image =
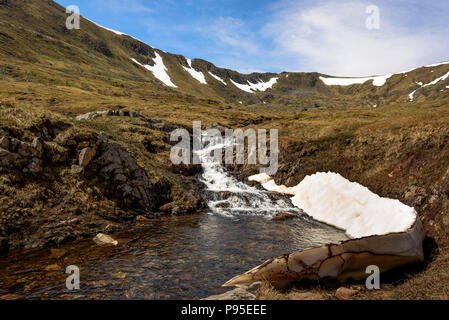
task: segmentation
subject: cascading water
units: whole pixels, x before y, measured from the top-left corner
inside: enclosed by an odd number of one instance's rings
[[[237,217],[242,214],[251,215],[259,215],[267,218],[271,218],[278,213],[284,213],[301,214],[301,210],[293,206],[289,199],[254,187],[239,181],[227,172],[221,162],[216,160],[211,154],[214,150],[224,149],[224,148],[237,145],[236,139],[225,139],[224,142],[215,140],[210,140],[208,145],[203,147],[200,151],[196,152],[200,159],[203,170],[201,181],[206,185],[208,206],[212,214],[218,214],[231,217]],[[207,138],[207,132],[202,135]]]

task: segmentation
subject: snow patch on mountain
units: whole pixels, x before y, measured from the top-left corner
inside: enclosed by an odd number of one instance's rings
[[[443,81],[449,78],[449,72],[447,72],[447,73],[440,77],[439,77],[432,81],[426,84],[424,84],[421,82],[417,82],[418,86],[419,84],[421,89],[422,88],[434,85],[441,81]],[[415,89],[409,96],[410,102],[413,102],[414,100],[414,96],[416,92],[419,89]],[[446,88],[448,87],[447,85]],[[445,64],[444,62],[443,64]]]
[[[437,66],[449,64],[449,62],[442,62],[440,63],[433,64],[429,65],[424,66],[426,67],[435,67]]]
[[[439,81],[443,81],[447,79],[449,76],[449,72],[446,73],[446,74],[436,79],[429,83],[422,85],[422,87],[425,87],[437,84]]]
[[[108,28],[97,23],[85,17],[82,17],[85,19],[99,27],[111,32],[112,32],[120,36],[127,36],[132,38],[138,41],[146,44],[153,48],[155,48],[139,39],[122,32],[109,28]]]
[[[357,78],[328,78],[320,76],[319,78],[327,85],[332,85],[347,86],[355,84],[362,84],[368,81],[373,80],[373,85],[376,86],[383,86],[386,82],[393,74],[388,74],[390,75],[378,76],[371,77]]]
[[[127,37],[127,34],[121,32],[116,30],[105,27],[87,18],[83,17],[85,19],[99,27],[111,32],[112,32],[118,35],[126,35]]]
[[[168,70],[164,64],[162,57],[156,52],[155,53],[156,57],[153,60],[155,64],[154,66],[147,65],[143,65],[133,58],[131,58],[132,61],[137,64],[143,67],[152,72],[155,77],[166,85],[172,87],[177,88],[177,87],[171,80],[167,72]]]
[[[379,76],[365,77],[326,77],[320,76],[319,78],[327,85],[332,85],[347,86],[355,84],[363,84],[368,81],[373,80],[373,86],[383,86],[389,78],[395,75],[402,74],[405,76],[408,76],[406,74],[413,71],[418,68],[414,68],[406,71]],[[426,68],[449,64],[449,62],[443,62],[424,66]],[[434,70],[430,71],[434,73]]]
[[[227,84],[224,80],[210,72],[209,70],[208,72],[213,78],[222,83],[225,85],[227,85]]]
[[[231,78],[230,80],[235,86],[241,90],[249,93],[253,93],[256,91],[265,91],[273,87],[273,85],[277,83],[278,77],[270,79],[268,82],[259,81],[256,83],[252,83],[248,81],[246,82],[249,84],[241,84],[234,82]]]
[[[183,67],[191,76],[202,84],[207,84],[207,82],[203,73],[194,69],[192,66],[192,62],[191,59],[188,59],[186,58],[189,68],[188,68],[184,66]]]

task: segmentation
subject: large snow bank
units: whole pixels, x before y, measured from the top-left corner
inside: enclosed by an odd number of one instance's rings
[[[293,203],[315,219],[335,226],[345,230],[348,235],[354,238],[364,237],[374,235],[379,235],[396,232],[401,232],[410,228],[416,220],[416,214],[414,209],[401,203],[400,201],[387,198],[383,198],[372,192],[367,188],[355,182],[351,182],[340,175],[335,173],[318,173],[306,177],[302,182],[291,189],[295,195],[292,199]]]
[[[412,227],[417,217],[415,210],[397,200],[387,198],[383,198],[372,192],[367,188],[355,182],[351,182],[337,173],[318,173],[306,177],[296,186],[291,188],[281,185],[277,185],[271,177],[265,173],[260,174],[249,177],[249,180],[259,182],[266,190],[286,194],[293,195],[292,201],[294,205],[302,209],[309,215],[315,219],[345,230],[348,236],[356,238],[404,231]]]
[[[156,57],[153,60],[155,64],[154,66],[147,65],[143,65],[136,60],[137,59],[131,58],[133,62],[143,67],[152,72],[155,77],[166,85],[168,86],[177,88],[177,87],[171,80],[167,72],[168,70],[164,64],[164,63],[161,56],[156,52],[155,53]]]
[[[307,177],[295,187],[277,186],[269,176],[264,174],[252,176],[249,180],[258,181],[272,189],[287,190],[294,193],[293,203],[303,209],[316,219],[345,229],[348,235],[356,238],[338,243],[332,243],[321,246],[295,252],[272,259],[226,282],[223,286],[247,286],[258,281],[267,281],[276,286],[281,287],[305,279],[314,279],[330,277],[344,281],[348,279],[367,279],[366,266],[375,265],[384,271],[404,265],[423,261],[424,257],[422,245],[425,235],[421,222],[414,209],[394,200],[380,197],[358,183],[351,182],[335,173],[318,173]]]

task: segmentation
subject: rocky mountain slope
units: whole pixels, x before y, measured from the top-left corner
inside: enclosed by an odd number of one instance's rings
[[[3,73],[19,79],[73,87],[90,92],[95,91],[95,85],[87,82],[94,80],[106,80],[111,86],[122,88],[124,80],[143,84],[147,91],[163,92],[167,96],[178,94],[209,100],[214,103],[268,104],[273,103],[284,105],[294,104],[303,108],[321,106],[332,108],[342,108],[356,104],[369,107],[380,106],[384,103],[396,103],[422,99],[439,99],[448,96],[447,80],[449,69],[449,63],[437,64],[391,75],[361,79],[334,79],[328,76],[316,73],[284,72],[280,74],[268,73],[241,74],[235,71],[221,68],[201,59],[190,60],[180,55],[165,52],[124,34],[100,26],[82,17],[79,30],[67,30],[65,24],[67,16],[64,9],[53,1],[23,0],[7,0],[0,3],[0,52],[4,61],[21,61],[19,71],[10,65],[2,64]],[[32,68],[33,72],[23,73],[27,68]]]

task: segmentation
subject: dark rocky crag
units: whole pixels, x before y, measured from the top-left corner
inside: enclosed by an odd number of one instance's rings
[[[184,214],[193,212],[202,207],[202,201],[196,192],[184,193],[178,201],[173,201],[172,190],[173,185],[165,176],[152,183],[146,170],[140,166],[134,156],[104,133],[91,131],[82,131],[66,123],[55,123],[44,118],[41,129],[33,128],[26,130],[5,127],[0,129],[0,168],[1,174],[0,193],[8,197],[2,197],[0,204],[2,212],[0,219],[0,246],[3,252],[12,247],[36,247],[59,244],[82,237],[90,236],[98,232],[110,233],[122,229],[135,221],[159,216],[163,214]]]

